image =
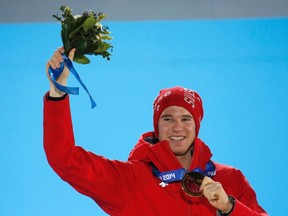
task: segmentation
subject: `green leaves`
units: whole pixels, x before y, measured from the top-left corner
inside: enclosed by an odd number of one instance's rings
[[[76,57],[84,54],[87,48],[87,44],[88,44],[86,40],[85,40],[81,37],[79,37],[71,41],[71,48],[75,47],[76,49],[75,55],[73,56],[77,56]]]
[[[73,61],[83,64],[87,64],[91,62],[86,55],[100,55],[110,61],[110,49],[112,52],[113,46],[105,41],[109,40],[113,40],[109,33],[107,25],[103,27],[100,21],[106,17],[106,14],[100,13],[96,14],[92,11],[85,11],[82,15],[78,15],[74,16],[71,9],[67,6],[61,6],[60,9],[63,13],[62,12],[61,16],[55,15],[52,16],[60,22],[61,22],[61,36],[66,55],[68,55],[72,48],[76,48],[76,50]]]
[[[96,18],[94,16],[90,16],[84,21],[83,26],[84,31],[88,31],[93,28],[96,24]]]
[[[74,57],[73,61],[78,62],[76,63],[86,64],[90,63],[90,61],[87,57],[83,55],[78,55],[80,56]]]

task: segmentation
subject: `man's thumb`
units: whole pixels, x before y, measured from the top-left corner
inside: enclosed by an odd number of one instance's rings
[[[70,50],[68,58],[72,61],[73,60],[76,49],[77,48],[74,48]]]

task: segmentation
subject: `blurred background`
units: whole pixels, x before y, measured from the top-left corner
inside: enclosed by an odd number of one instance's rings
[[[60,36],[61,27],[51,15],[62,13],[59,9],[61,5],[69,5],[75,14],[80,14],[86,9],[109,14],[102,22],[109,27],[113,38],[112,43],[114,47],[110,61],[97,57],[92,57],[89,65],[73,64],[98,105],[95,109],[90,109],[89,99],[84,90],[80,88],[80,96],[71,96],[71,104],[76,142],[86,149],[111,159],[125,160],[141,134],[152,129],[152,103],[160,89],[178,85],[194,89],[201,95],[204,105],[204,118],[201,125],[199,137],[212,149],[214,161],[231,165],[242,170],[256,192],[260,205],[271,215],[287,215],[286,206],[288,201],[285,180],[288,176],[287,168],[288,90],[288,2],[283,0],[254,0],[189,1],[185,0],[147,1],[85,0],[81,1],[21,1],[0,1],[0,64],[1,68],[0,133],[0,216],[21,216],[52,216],[106,215],[91,199],[80,194],[59,178],[48,165],[43,149],[42,134],[43,134],[42,121],[43,95],[48,91],[49,86],[45,73],[45,63],[62,43]],[[80,86],[72,75],[69,80],[69,86]]]

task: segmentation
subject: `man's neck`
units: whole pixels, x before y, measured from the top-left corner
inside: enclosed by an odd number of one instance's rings
[[[190,149],[189,152],[185,153],[187,154],[182,155],[178,155],[178,157],[176,154],[176,156],[180,163],[184,169],[189,170],[189,169],[191,165],[192,159],[192,154]]]

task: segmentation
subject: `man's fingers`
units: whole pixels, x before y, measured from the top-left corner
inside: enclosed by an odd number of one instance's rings
[[[51,60],[53,63],[54,67],[59,68],[61,63],[63,62],[63,58],[62,58],[61,53],[59,57],[59,51],[58,53],[52,56]]]
[[[58,50],[60,53],[64,53],[65,52],[64,47],[59,47]]]
[[[203,191],[204,196],[210,201],[215,201],[219,199],[219,192],[221,189],[222,185],[218,182],[213,181],[211,178],[205,176],[201,185],[200,190]]]
[[[231,209],[231,203],[229,203],[228,197],[220,182],[216,182],[210,178],[208,177],[204,177],[200,189],[203,193],[203,194],[212,206],[213,206],[218,209],[223,210]]]
[[[204,196],[210,201],[217,201],[219,198],[219,194],[218,196],[219,191],[214,189],[215,188],[209,188],[208,186],[208,188],[204,190]]]
[[[214,181],[210,178],[206,176],[205,176],[200,187],[200,191],[201,189],[203,191],[205,186],[209,184],[214,183]]]

